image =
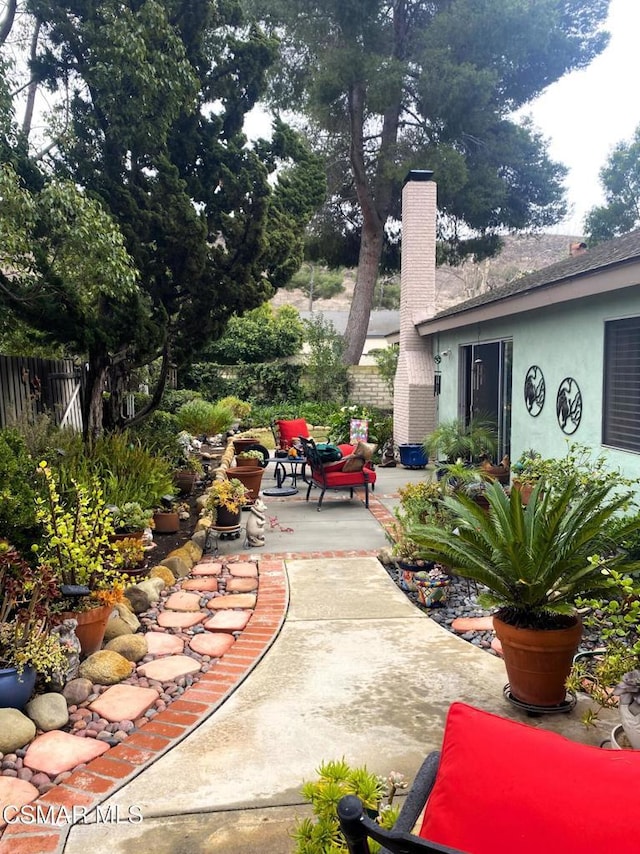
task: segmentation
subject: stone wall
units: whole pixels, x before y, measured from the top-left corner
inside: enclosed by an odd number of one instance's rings
[[[392,409],[392,398],[387,384],[380,375],[376,366],[358,365],[349,367],[349,400],[354,403],[388,410]]]

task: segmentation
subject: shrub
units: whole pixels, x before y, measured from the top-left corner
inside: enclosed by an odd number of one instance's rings
[[[25,441],[15,429],[5,429],[0,432],[0,531],[22,554],[27,554],[30,546],[39,540],[40,532],[35,513],[35,501],[37,496],[42,494],[42,485],[37,475],[36,464],[27,449]]]
[[[210,436],[224,432],[230,428],[234,419],[232,409],[220,403],[213,404],[201,399],[193,399],[179,408],[176,414],[180,428],[196,436]]]

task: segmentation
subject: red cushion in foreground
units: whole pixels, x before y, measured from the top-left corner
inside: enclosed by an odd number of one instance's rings
[[[439,769],[435,786],[429,798],[420,834],[424,838],[474,854],[601,854],[605,852],[640,850],[640,813],[638,809],[638,793],[640,789],[640,751],[600,749],[573,742],[561,736],[484,712],[461,703],[453,703],[448,714]]]

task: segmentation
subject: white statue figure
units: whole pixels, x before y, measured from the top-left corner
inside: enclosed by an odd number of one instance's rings
[[[247,545],[250,547],[263,547],[265,544],[266,506],[259,497],[250,508],[250,514],[247,520],[246,527],[246,533]]]

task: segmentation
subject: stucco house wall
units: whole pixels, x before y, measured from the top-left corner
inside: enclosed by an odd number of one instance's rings
[[[390,340],[400,340],[400,359],[403,359],[403,339],[415,347],[415,338],[408,333],[418,333],[427,359],[435,364],[440,380],[439,394],[435,394],[435,424],[459,417],[468,417],[468,401],[462,393],[466,376],[473,377],[474,352],[464,365],[464,348],[499,342],[511,342],[511,392],[510,457],[514,460],[531,447],[546,457],[564,456],[568,443],[575,442],[591,447],[596,454],[604,452],[612,465],[631,477],[640,478],[640,453],[604,446],[602,428],[605,373],[605,326],[608,321],[638,319],[631,333],[630,345],[633,356],[640,353],[640,230],[585,251],[582,244],[578,254],[438,313],[426,311],[420,320],[401,316],[401,332]],[[561,382],[569,376],[578,384],[582,398],[582,417],[576,431],[567,436],[558,423],[555,402]],[[622,374],[613,374],[624,389],[624,409],[617,413],[635,428],[640,397],[640,370],[634,361]],[[535,364],[544,374],[546,393],[544,407],[534,418],[525,405],[524,389],[527,372]],[[404,273],[405,264],[412,265],[417,252],[426,255],[424,243],[407,245],[403,235],[403,287],[413,288],[423,296],[430,291],[430,282]],[[394,422],[407,423],[413,409],[425,411],[422,397],[409,394],[402,404],[408,412],[394,405]],[[417,199],[421,186],[406,184],[404,194],[412,192],[421,205],[422,216],[432,215],[428,198]],[[403,329],[402,323],[411,324],[411,330]]]

